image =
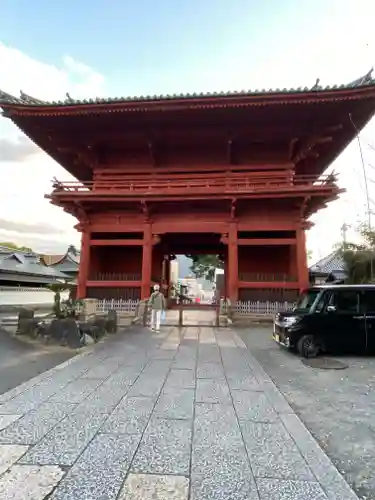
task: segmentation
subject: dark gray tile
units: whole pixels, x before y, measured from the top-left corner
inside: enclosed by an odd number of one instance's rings
[[[229,450],[235,450],[239,447],[244,447],[239,426],[232,406],[217,404],[197,404],[195,409],[194,428],[193,448],[205,446],[210,447],[215,446],[219,443],[221,449]]]
[[[312,481],[316,480],[294,442],[281,423],[266,424],[247,421],[241,421],[240,424],[244,441],[252,467],[253,472],[256,477],[260,477]]]
[[[328,500],[324,492],[317,482],[313,482],[295,481],[271,479],[257,479],[257,483],[260,500]]]
[[[75,413],[78,413],[96,410],[103,413],[110,413],[120,402],[130,389],[130,386],[125,386],[113,385],[105,382],[97,388],[75,408]]]
[[[90,441],[95,435],[107,417],[105,414],[99,414],[95,413],[85,413],[71,414],[54,427],[42,440],[26,453],[20,462],[23,464],[37,464],[46,465],[50,464],[59,465],[72,465]]]
[[[61,390],[51,397],[50,402],[57,402],[78,403],[82,401],[100,385],[101,381],[96,379],[80,379],[70,382],[65,388]]]
[[[113,434],[141,434],[146,427],[153,408],[155,403],[155,399],[142,397],[126,397],[110,416],[103,425],[101,429],[101,432]]]
[[[156,360],[173,360],[177,352],[176,348],[169,349],[165,348],[164,349],[160,348],[155,350],[151,356],[151,359]]]
[[[31,411],[21,418],[8,426],[7,428],[0,432],[0,443],[4,443],[32,445],[39,441],[60,421],[68,414],[73,411],[76,406],[75,404],[59,403],[51,403],[47,402],[38,407],[36,410]]]
[[[194,389],[175,389],[175,391],[169,391],[166,393],[162,392],[158,399],[154,412],[155,415],[163,418],[182,419],[190,419],[193,417],[194,403],[194,396],[195,392]]]
[[[94,379],[99,379],[103,380],[109,377],[113,371],[114,372],[118,367],[119,365],[118,363],[108,362],[106,361],[93,367],[82,375],[81,378]]]
[[[129,396],[134,397],[138,396],[151,397],[157,397],[159,394],[163,386],[165,378],[165,375],[161,376],[153,376],[148,374],[142,373],[131,388],[128,393]]]
[[[246,391],[232,390],[232,396],[235,409],[239,419],[256,421],[261,422],[273,422],[277,420],[278,416],[274,409],[271,405],[265,394],[260,392]]]
[[[61,384],[54,381],[47,380],[32,386],[10,400],[1,405],[0,406],[0,414],[22,414],[35,409],[48,399],[63,387]]]
[[[236,373],[232,372],[227,373],[227,378],[228,384],[231,390],[255,391],[262,391],[263,389],[257,380],[252,374],[243,372],[244,373],[238,372]]]
[[[303,424],[297,415],[282,414],[281,419],[287,431],[291,436],[317,479],[324,489],[329,500],[358,500],[356,495],[345,480],[338,471],[310,433]]]
[[[194,357],[180,356],[176,355],[171,365],[172,369],[189,369],[194,370],[196,365],[196,357],[192,356]]]
[[[229,388],[226,380],[216,379],[197,379],[196,402],[205,403],[225,403],[230,404],[230,397]]]
[[[132,466],[132,472],[139,473],[162,474],[189,475],[191,440],[191,433],[192,422],[188,420],[177,420],[152,418],[145,432],[139,448],[136,453]]]
[[[220,469],[213,472],[196,473],[193,470],[191,478],[191,491],[190,500],[259,500],[256,484],[250,470],[246,467],[244,470],[232,469],[224,471]]]
[[[189,388],[194,389],[196,386],[196,381],[195,374],[194,370],[184,369],[171,369],[166,380],[163,390],[165,393],[171,389],[172,391],[176,388]]]
[[[199,363],[209,362],[222,364],[222,362],[219,347],[215,344],[211,344],[203,345],[205,344],[200,344],[198,352],[198,359]]]
[[[199,362],[197,368],[197,378],[208,379],[224,379],[225,377],[223,367],[221,363],[204,362],[204,363]]]
[[[115,500],[120,490],[126,475],[135,451],[139,443],[139,437],[132,435],[113,436],[104,434],[100,434],[93,440],[59,485],[51,497],[52,500],[74,500],[78,499],[93,500]]]

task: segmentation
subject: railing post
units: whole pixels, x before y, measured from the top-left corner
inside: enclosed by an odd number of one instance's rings
[[[181,327],[183,326],[183,300],[180,299],[179,304],[179,315],[178,326]]]

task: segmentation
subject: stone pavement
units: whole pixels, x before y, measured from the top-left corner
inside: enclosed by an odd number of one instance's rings
[[[233,330],[198,326],[187,328],[164,327],[159,335],[139,327],[126,330],[95,346],[92,352],[77,357],[0,396],[0,499],[5,500],[77,500],[356,500],[356,496],[306,429],[269,378]]]

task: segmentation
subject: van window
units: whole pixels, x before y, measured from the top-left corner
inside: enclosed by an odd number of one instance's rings
[[[366,290],[361,293],[361,311],[364,313],[368,313],[375,314],[375,290]]]
[[[357,291],[353,290],[337,290],[332,292],[327,305],[330,306],[334,306],[337,312],[358,313],[359,311],[359,295]]]
[[[303,292],[300,296],[296,304],[295,309],[300,310],[310,309],[320,291],[319,289],[308,289]]]

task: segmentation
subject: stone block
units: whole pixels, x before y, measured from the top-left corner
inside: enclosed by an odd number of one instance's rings
[[[293,500],[327,500],[327,497],[321,487],[317,482],[295,481],[288,480],[266,479],[256,479],[260,500],[274,500],[278,499]]]
[[[117,331],[118,319],[116,310],[112,309],[113,310],[109,310],[107,315],[106,322],[106,331],[109,333],[116,333]]]
[[[40,440],[60,421],[71,411],[75,408],[75,404],[48,403],[43,404],[36,409],[31,411],[21,418],[13,422],[0,432],[0,443],[4,443],[30,445],[36,444]]]
[[[5,500],[27,499],[34,500],[44,500],[48,498],[63,476],[64,472],[59,466],[18,465],[14,465],[7,473],[0,477],[0,499]]]
[[[281,423],[265,424],[267,423],[257,423],[249,421],[241,421],[240,424],[243,437],[254,475],[258,477],[312,481],[316,480],[293,440],[287,432]]]
[[[174,391],[169,391],[160,395],[156,404],[154,412],[155,415],[162,418],[183,419],[192,419],[194,408],[194,389],[177,389]]]
[[[186,477],[180,476],[157,475],[145,474],[129,474],[124,486],[119,496],[118,500],[187,500],[189,491],[189,481]]]
[[[108,416],[108,414],[86,413],[74,413],[69,415],[52,429],[43,439],[26,453],[19,462],[23,464],[56,465],[64,465],[68,466],[73,464],[98,431]]]
[[[96,436],[73,466],[52,495],[51,500],[101,499],[112,500],[116,500],[126,475],[135,451],[139,443],[140,436],[130,435],[109,435],[101,434]]]
[[[180,420],[164,419],[153,418],[149,423],[144,434],[140,445],[135,455],[132,467],[132,472],[137,473],[163,474],[182,475],[188,476],[190,467],[190,454],[192,430],[192,422],[188,420]]]

